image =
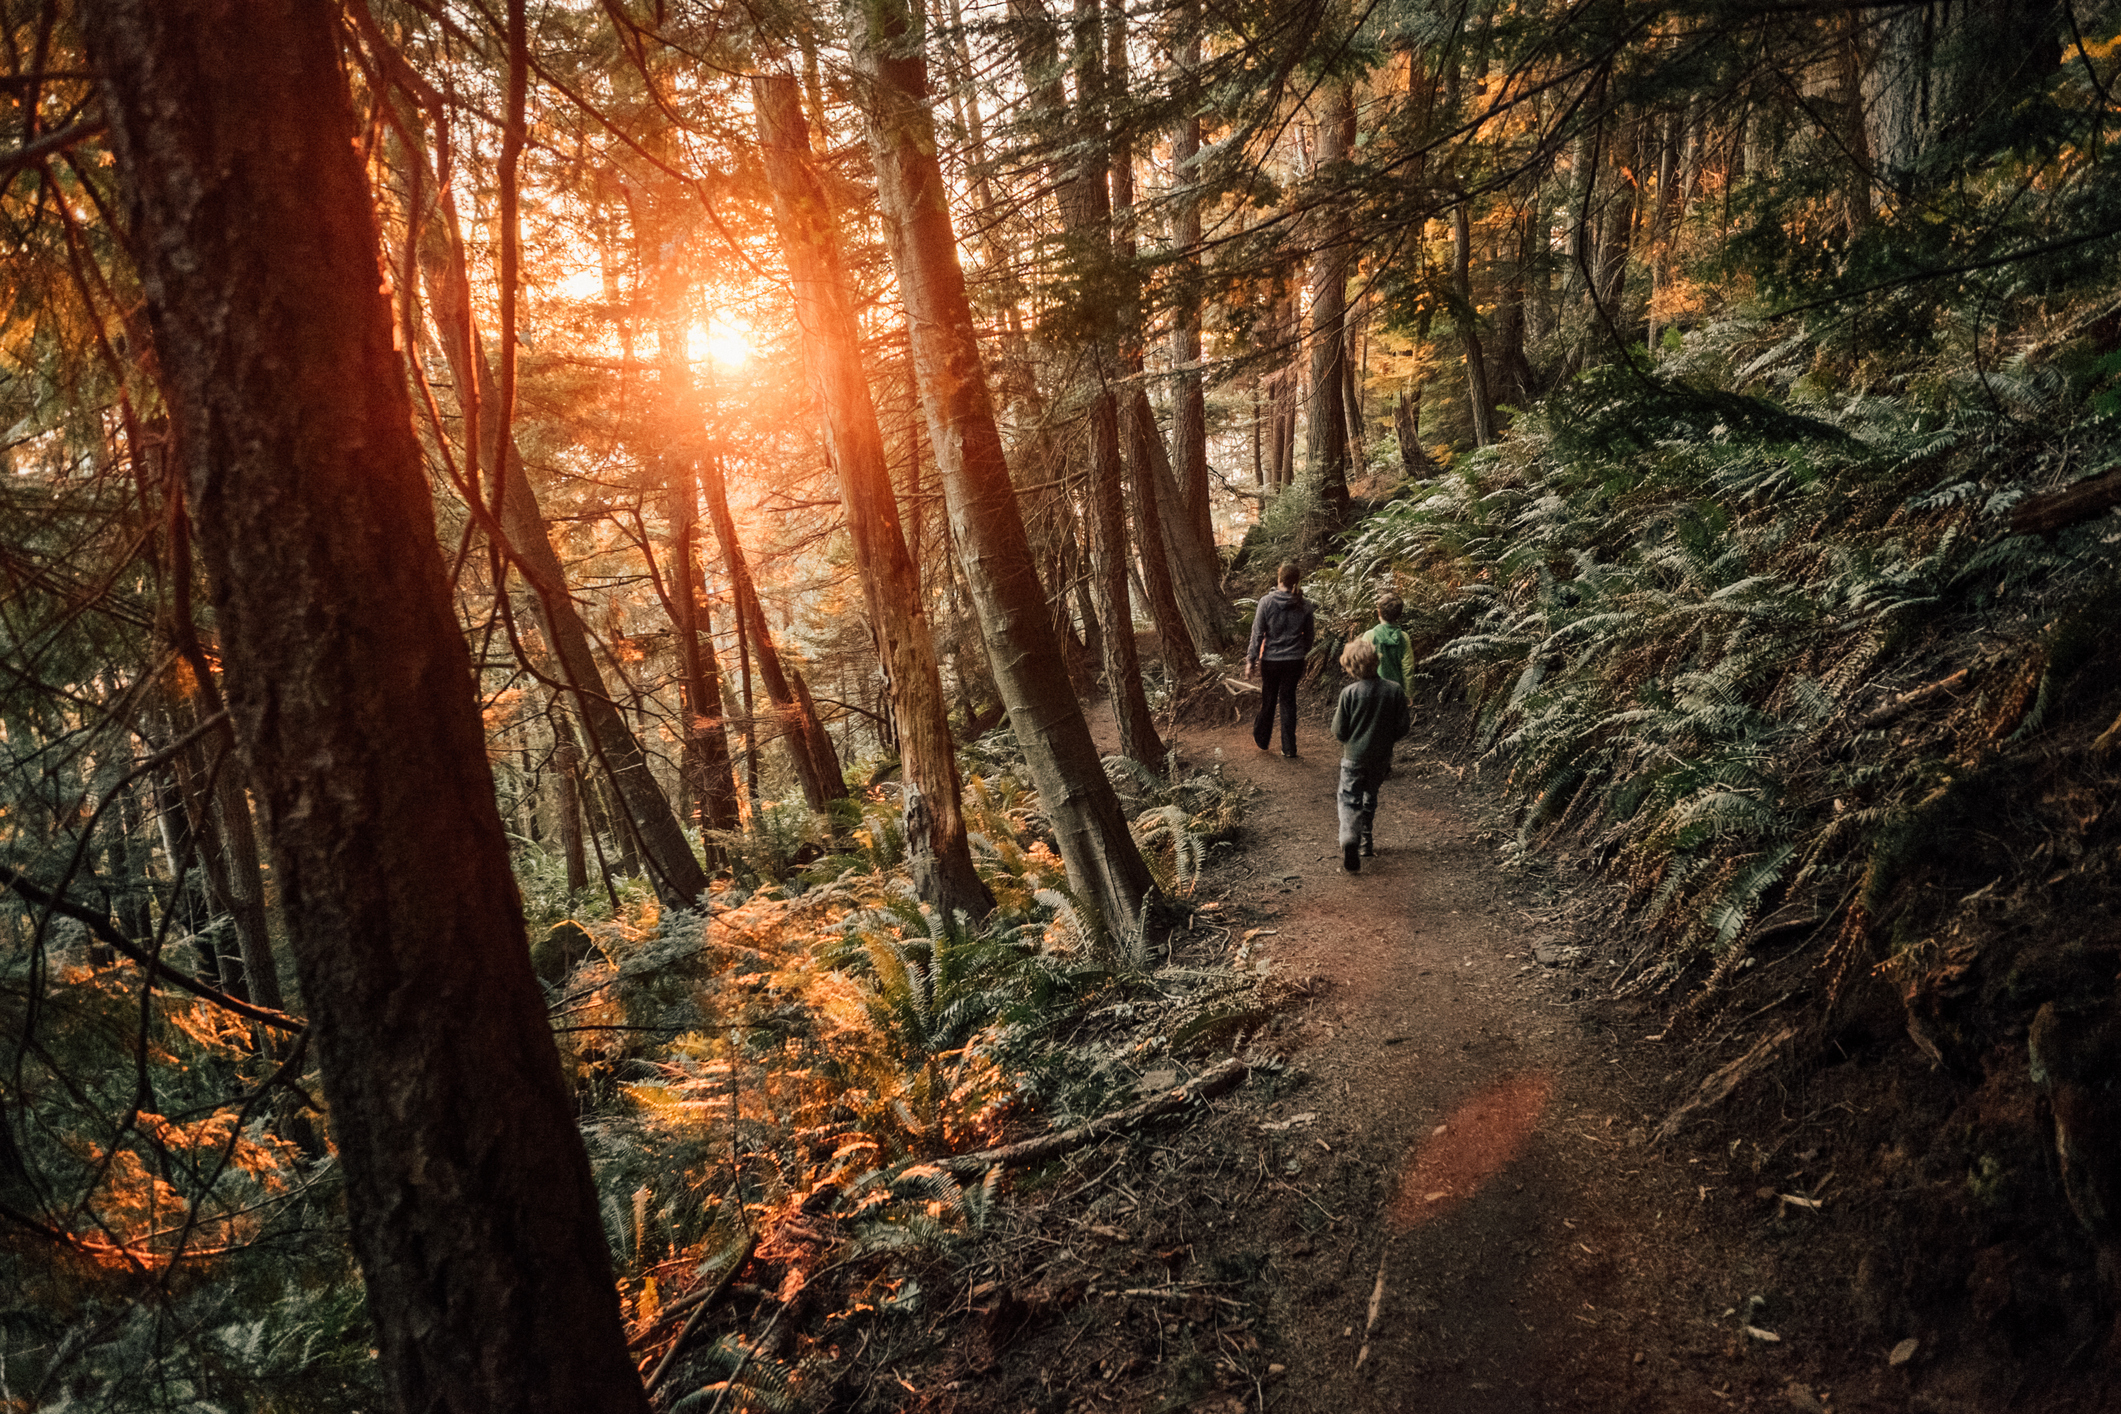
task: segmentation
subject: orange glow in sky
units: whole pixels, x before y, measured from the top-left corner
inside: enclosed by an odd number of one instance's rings
[[[688,334],[687,351],[690,359],[697,362],[711,358],[716,365],[727,368],[742,366],[751,357],[751,331],[748,326],[725,315],[693,324]]]

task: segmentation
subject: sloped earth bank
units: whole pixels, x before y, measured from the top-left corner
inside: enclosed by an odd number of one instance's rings
[[[1596,913],[1540,867],[1505,872],[1492,795],[1454,761],[1455,731],[1417,727],[1384,794],[1375,857],[1353,878],[1340,870],[1331,797],[1338,755],[1314,719],[1294,761],[1256,752],[1244,725],[1190,730],[1178,743],[1190,770],[1219,767],[1255,785],[1241,841],[1216,855],[1169,959],[1180,966],[1235,965],[1263,980],[1222,1029],[1192,1023],[1214,1045],[1139,1060],[1141,1088],[1165,1088],[1235,1049],[1258,1062],[1249,1084],[1186,1121],[1094,1147],[1023,1177],[964,1292],[945,1361],[900,1381],[910,1408],[1043,1410],[1417,1410],[1453,1414],[1548,1410],[2088,1410],[2121,1407],[2083,1360],[2065,1387],[1913,1318],[1851,1319],[1853,1277],[1870,1218],[1840,1199],[1833,1142],[1834,1117],[1784,1115],[1773,1135],[1722,1124],[1703,1147],[1653,1142],[1656,1126],[1699,1080],[1658,1034],[1668,1007],[1623,999],[1618,949],[1571,922]]]

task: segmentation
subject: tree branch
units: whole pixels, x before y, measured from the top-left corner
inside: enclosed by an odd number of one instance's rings
[[[0,886],[10,887],[34,904],[80,922],[96,937],[163,979],[196,996],[257,1023],[279,1031],[297,1033],[306,1029],[306,1020],[235,998],[159,960],[122,934],[108,918],[38,886],[10,866],[0,865]]]

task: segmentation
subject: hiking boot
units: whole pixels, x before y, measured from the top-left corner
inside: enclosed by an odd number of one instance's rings
[[[1360,873],[1360,865],[1359,846],[1352,842],[1343,846],[1343,865],[1344,871],[1353,874]]]
[[[1372,835],[1366,831],[1360,838],[1360,854],[1364,857],[1374,857],[1376,852]]]

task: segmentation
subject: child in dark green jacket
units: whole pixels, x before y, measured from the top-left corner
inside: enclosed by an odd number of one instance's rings
[[[1378,677],[1379,655],[1376,646],[1364,637],[1350,641],[1341,654],[1340,665],[1355,680],[1340,694],[1331,723],[1332,734],[1343,746],[1338,797],[1339,835],[1345,871],[1358,874],[1362,855],[1375,855],[1372,833],[1379,789],[1389,772],[1394,745],[1411,730],[1408,697],[1398,685]]]

